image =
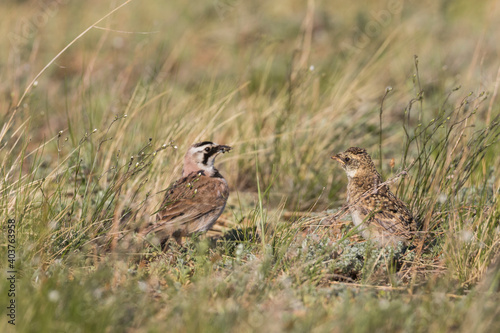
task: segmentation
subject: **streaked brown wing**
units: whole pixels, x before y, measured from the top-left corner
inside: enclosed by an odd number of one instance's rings
[[[169,187],[162,204],[159,209],[155,223],[147,227],[143,234],[160,231],[163,233],[170,234],[180,229],[185,233],[195,232],[202,229],[203,225],[195,224],[191,226],[186,225],[191,222],[203,219],[202,222],[209,222],[211,216],[216,217],[224,206],[229,193],[224,180],[208,177],[198,173],[194,173],[179,180]],[[207,217],[206,221],[203,217]]]
[[[362,206],[371,206],[375,209],[370,213],[366,208],[362,210],[363,218],[367,218],[367,223],[371,225],[380,231],[385,231],[408,239],[411,238],[411,232],[413,229],[413,218],[411,214],[404,203],[393,195],[389,190],[384,189],[370,196],[365,199],[366,204]]]

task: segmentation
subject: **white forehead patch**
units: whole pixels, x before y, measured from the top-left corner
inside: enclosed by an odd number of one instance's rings
[[[194,154],[202,152],[205,152],[205,150],[207,147],[211,147],[211,145],[202,145],[204,146],[196,147],[191,147],[189,151],[189,153],[194,155]]]
[[[194,152],[204,152],[207,147],[210,148],[217,146],[217,144],[213,143],[208,143],[201,146],[196,147],[192,147],[190,150]]]

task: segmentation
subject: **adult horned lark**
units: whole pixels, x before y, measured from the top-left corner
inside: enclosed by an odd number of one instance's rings
[[[347,195],[347,203],[353,222],[360,230],[365,239],[373,239],[381,245],[395,245],[399,242],[407,243],[411,238],[415,229],[415,221],[405,204],[394,195],[386,184],[382,185],[382,180],[380,175],[377,171],[371,158],[364,148],[351,147],[348,150],[331,157],[339,162],[346,173],[348,178]]]
[[[219,145],[208,141],[193,144],[187,152],[184,158],[183,177],[172,184],[166,191],[165,197],[156,217],[156,222],[149,225],[140,233],[144,237],[153,232],[163,246],[169,237],[173,237],[180,245],[181,238],[196,232],[205,232],[213,225],[224,210],[229,194],[228,183],[214,166],[215,159],[219,154],[231,151],[231,146]]]

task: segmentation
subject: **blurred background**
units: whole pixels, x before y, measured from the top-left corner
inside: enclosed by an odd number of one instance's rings
[[[409,1],[399,0],[371,1],[365,4],[345,1],[266,1],[211,0],[189,5],[177,2],[132,1],[90,30],[73,44],[48,67],[22,101],[14,120],[17,125],[26,123],[33,148],[62,132],[70,141],[60,150],[59,155],[71,150],[86,133],[96,129],[102,133],[114,118],[133,110],[113,144],[129,156],[151,137],[158,144],[174,141],[180,152],[163,154],[164,159],[173,158],[178,164],[187,146],[197,140],[212,140],[236,146],[232,157],[220,159],[221,167],[233,187],[242,190],[255,190],[255,153],[259,155],[264,185],[275,184],[275,195],[289,195],[304,208],[310,207],[325,187],[326,199],[343,200],[336,194],[345,184],[344,175],[328,160],[331,153],[353,146],[363,146],[378,160],[379,109],[386,87],[393,88],[385,100],[383,118],[384,175],[391,172],[389,162],[402,149],[401,122],[408,102],[423,90],[427,107],[421,120],[431,120],[451,90],[459,86],[458,101],[470,92],[494,94],[499,76],[499,7],[496,1]],[[1,3],[2,16],[0,107],[4,121],[8,119],[32,79],[66,46],[87,28],[121,3],[117,1],[74,1],[68,0],[18,1],[7,0]],[[44,160],[48,165],[57,155],[56,144],[44,148]],[[475,118],[475,122],[488,122],[493,110],[487,107]],[[163,161],[167,179],[161,180],[162,186],[169,183],[174,168]],[[415,54],[418,58],[419,79],[415,84]]]

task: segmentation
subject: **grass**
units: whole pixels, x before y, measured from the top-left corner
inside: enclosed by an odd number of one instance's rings
[[[120,3],[89,2],[54,2],[8,1],[0,5],[1,11],[10,14],[0,24],[4,38],[0,42],[0,105],[3,126],[0,133],[0,209],[2,229],[0,263],[3,272],[8,273],[8,219],[16,220],[16,331],[52,332],[263,331],[270,332],[431,331],[497,332],[500,328],[499,218],[500,112],[498,105],[498,7],[493,0],[475,4],[464,1],[426,5],[374,1],[367,5],[308,1],[246,2],[235,1],[203,2],[192,5],[132,1],[111,14]],[[208,236],[194,236],[181,247],[173,243],[167,253],[140,245],[135,232],[158,209],[165,188],[181,174],[183,153],[191,143],[207,139],[235,147],[216,162],[232,189],[228,207]],[[368,149],[385,179],[394,179],[390,187],[409,205],[422,228],[409,250],[379,248],[361,239],[344,210],[346,180],[343,172],[329,157],[353,145]],[[2,306],[8,306],[10,282],[4,278],[0,284]],[[0,331],[14,331],[5,314],[0,322]]]

